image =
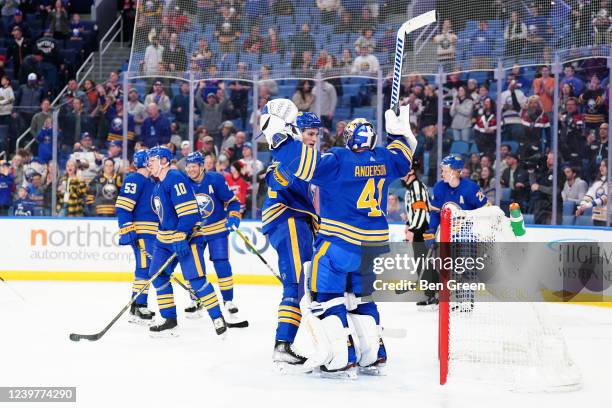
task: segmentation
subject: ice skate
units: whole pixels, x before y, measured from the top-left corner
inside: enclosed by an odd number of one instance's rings
[[[140,325],[149,326],[153,323],[153,318],[156,314],[154,312],[149,310],[146,305],[137,304],[133,303],[130,308],[130,316],[128,321],[131,323]]]
[[[196,300],[192,300],[188,307],[184,308],[185,316],[186,318],[191,319],[197,319],[202,317],[202,305],[198,302]]]
[[[278,372],[285,373],[304,373],[312,371],[311,367],[307,367],[303,364],[308,360],[294,351],[292,344],[286,341],[282,341],[278,340],[275,344],[272,358],[274,367]]]
[[[164,320],[161,324],[152,326],[149,328],[151,337],[158,338],[163,338],[176,337],[178,336],[177,327],[177,318],[169,318]]]

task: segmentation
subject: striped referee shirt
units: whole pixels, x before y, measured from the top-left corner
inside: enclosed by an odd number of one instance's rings
[[[406,224],[410,231],[423,231],[428,228],[430,203],[428,191],[427,187],[422,182],[415,178],[407,185],[407,189],[404,201],[406,206],[407,216],[407,220]]]

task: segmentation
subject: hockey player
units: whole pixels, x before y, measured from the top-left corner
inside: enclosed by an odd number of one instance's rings
[[[321,227],[316,237],[309,284],[312,299],[307,316],[313,324],[308,326],[317,331],[316,338],[329,340],[321,370],[324,376],[355,378],[357,363],[364,374],[377,374],[386,361],[386,352],[380,336],[380,320],[376,303],[361,298],[372,293],[372,285],[363,285],[372,271],[367,267],[361,267],[362,257],[369,255],[366,247],[387,244],[389,236],[387,220],[381,206],[387,194],[387,181],[404,176],[408,173],[417,142],[410,130],[408,107],[401,107],[399,117],[391,110],[385,112],[387,132],[393,135],[402,135],[385,148],[376,146],[377,137],[372,124],[363,119],[355,119],[348,124],[344,132],[346,148],[333,148],[324,155],[293,139],[286,129],[289,109],[278,105],[292,103],[287,100],[275,100],[277,105],[262,114],[260,126],[274,154],[283,167],[278,166],[285,179],[296,177],[319,186]],[[359,348],[348,333],[350,320],[352,321]],[[349,306],[345,305],[344,292],[349,292]]]
[[[240,203],[237,198],[227,185],[223,176],[217,172],[204,172],[204,158],[200,152],[193,152],[186,157],[186,172],[190,179],[190,185],[194,192],[202,218],[203,226],[195,233],[193,237],[201,237],[203,251],[208,245],[210,259],[214,264],[221,292],[228,321],[232,323],[247,322],[238,316],[238,308],[233,301],[233,278],[231,266],[229,261],[228,236],[230,231],[239,226],[241,218]],[[200,306],[196,303],[184,311],[195,315]]]
[[[171,168],[172,154],[167,147],[157,146],[149,150],[148,166],[152,176],[158,180],[154,189],[152,203],[159,220],[159,229],[150,268],[150,274],[157,272],[172,254],[176,253],[184,279],[188,281],[198,299],[207,309],[218,335],[223,334],[227,329],[213,286],[206,280],[203,246],[198,240],[192,241],[191,236],[201,226],[201,217],[196,199],[188,178],[179,171]],[[169,267],[152,282],[156,289],[161,316],[166,320],[159,325],[150,327],[150,331],[158,334],[176,335],[173,329],[177,326],[176,310],[170,276],[173,268]]]
[[[313,250],[313,233],[318,228],[319,220],[313,205],[313,197],[308,182],[295,178],[287,178],[279,163],[273,162],[265,176],[269,188],[263,206],[263,231],[278,254],[278,266],[283,286],[283,296],[278,308],[278,318],[273,355],[273,363],[282,371],[286,365],[302,365],[306,359],[295,352],[292,347],[302,316],[299,305],[303,289],[303,263],[311,261]],[[292,126],[297,114],[297,127],[301,130],[304,143],[312,147],[316,144],[320,122],[316,115],[308,113],[298,113],[295,105],[286,105],[291,111],[284,119],[291,124],[287,130],[296,139],[300,138]],[[271,101],[265,108],[274,107],[275,102]],[[275,160],[275,149],[271,156]]]
[[[450,154],[443,159],[440,165],[442,180],[438,181],[434,186],[431,198],[430,209],[430,228],[427,234],[425,234],[425,239],[430,242],[434,241],[440,222],[440,212],[444,205],[448,203],[454,203],[464,210],[472,210],[490,205],[487,198],[481,190],[477,183],[467,178],[460,176],[464,164],[462,156],[457,154]],[[463,291],[458,290],[455,295],[461,303],[458,307],[463,311],[469,312],[473,309],[474,297],[474,292],[469,290]],[[435,304],[436,302],[433,294],[429,293],[429,298],[425,301],[426,305]],[[462,277],[469,280],[470,273],[464,273]],[[470,247],[466,246],[460,249],[470,251]],[[434,281],[436,277],[432,277],[432,282]]]
[[[134,154],[133,163],[136,171],[127,175],[117,198],[115,206],[120,232],[119,245],[131,245],[134,252],[136,262],[135,273],[135,278],[132,289],[132,297],[143,287],[148,279],[150,262],[145,254],[152,253],[158,226],[158,219],[151,206],[151,197],[155,183],[149,178],[150,173],[147,167],[147,151],[139,151]],[[130,311],[132,317],[130,321],[134,323],[150,323],[155,313],[147,309],[147,300],[148,290],[145,290],[132,305]]]

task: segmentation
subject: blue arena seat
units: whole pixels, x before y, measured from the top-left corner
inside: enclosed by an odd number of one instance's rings
[[[450,152],[451,153],[460,154],[466,157],[469,153],[469,145],[467,142],[463,141],[453,141],[451,145]]]

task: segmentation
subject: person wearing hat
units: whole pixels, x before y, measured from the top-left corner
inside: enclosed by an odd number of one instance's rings
[[[43,92],[38,83],[38,76],[34,73],[30,73],[27,77],[27,83],[19,86],[15,100],[17,106],[21,106],[20,113],[22,117],[27,123],[31,122],[33,116],[37,111],[42,99]]]
[[[14,14],[12,18],[12,22],[8,26],[7,32],[11,33],[15,28],[19,28],[22,32],[24,37],[29,39],[32,37],[30,28],[28,24],[24,19],[23,13],[18,8]]]
[[[221,150],[225,151],[231,148],[235,143],[235,137],[236,129],[235,129],[232,121],[226,120],[221,125],[220,132],[221,130],[221,138],[222,142],[221,146]]]
[[[122,149],[123,145],[122,141],[114,140],[116,141],[111,141],[107,143],[107,159],[113,160],[114,164],[114,170],[118,173],[122,172],[123,168]]]
[[[21,65],[26,56],[30,54],[31,50],[31,44],[30,40],[24,37],[22,29],[19,27],[14,27],[10,33],[13,38],[13,40],[9,42],[7,53],[8,58],[13,64],[13,72],[17,74],[20,72]]]
[[[148,76],[154,76],[158,74],[160,65],[162,63],[162,59],[164,48],[160,43],[159,39],[156,32],[155,28],[152,28],[148,35],[148,39],[150,43],[146,48],[144,57],[141,63],[144,74]]]
[[[176,164],[177,168],[183,172],[185,172],[186,167],[187,163],[187,157],[192,151],[192,147],[190,142],[186,140],[181,142],[180,146],[180,150],[181,151],[177,152],[176,156],[178,160]]]
[[[156,80],[153,85],[152,92],[146,96],[144,101],[145,107],[154,102],[164,114],[170,113],[171,103],[170,99],[165,92],[163,84],[160,80]]]

